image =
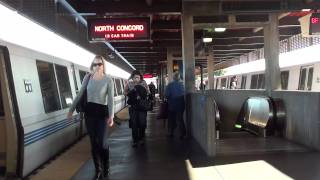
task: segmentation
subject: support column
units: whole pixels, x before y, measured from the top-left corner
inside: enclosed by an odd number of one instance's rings
[[[168,76],[168,80],[170,83],[173,79],[173,50],[169,48],[167,48],[167,68]]]
[[[195,67],[194,46],[194,41],[193,20],[193,16],[189,14],[182,14],[182,50],[183,66],[184,74],[183,74],[185,85],[185,92],[187,93],[191,93],[195,91]]]
[[[207,65],[208,81],[208,89],[214,89],[214,56],[212,47],[209,47],[209,54],[207,58]]]
[[[278,20],[278,16],[275,12],[274,14],[269,14],[269,23],[268,25],[264,27],[264,47],[265,67],[266,65],[265,72],[265,88],[269,95],[271,95],[271,91],[281,88],[280,79],[279,57],[279,37]]]
[[[185,86],[186,100],[186,108],[184,116],[185,116],[186,122],[187,135],[189,138],[192,136],[191,127],[191,122],[192,116],[191,112],[192,108],[191,93],[195,92],[195,64],[194,41],[193,20],[193,16],[189,14],[186,13],[184,9],[186,7],[183,7],[183,12],[181,17],[182,26],[181,24],[182,30],[182,47],[183,69],[183,78]]]

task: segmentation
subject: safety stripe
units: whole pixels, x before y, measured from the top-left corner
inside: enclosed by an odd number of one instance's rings
[[[60,121],[44,127],[33,131],[26,134],[24,140],[24,146],[27,146],[48,136],[58,131],[66,128],[67,127],[80,121],[80,119],[78,119],[70,121],[66,119]]]

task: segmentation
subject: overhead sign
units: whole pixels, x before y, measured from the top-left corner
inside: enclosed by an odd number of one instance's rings
[[[144,74],[143,76],[144,80],[146,78],[153,78],[153,75],[151,74]]]
[[[320,14],[318,13],[313,13],[310,17],[309,31],[309,35],[320,35]]]
[[[89,41],[123,41],[150,40],[150,17],[144,17],[142,18],[110,18],[88,19],[88,37]]]

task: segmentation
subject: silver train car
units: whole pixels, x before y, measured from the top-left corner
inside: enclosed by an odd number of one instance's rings
[[[320,91],[320,57],[316,54],[319,50],[320,46],[319,44],[311,46],[282,54],[280,54],[279,60],[280,69],[281,73],[280,76],[281,90],[289,90],[293,91],[297,90],[302,91]],[[215,83],[214,85],[215,89],[264,89],[265,87],[264,60],[258,60],[247,63],[238,65],[224,69],[222,69],[223,75],[215,76]],[[232,87],[232,83],[236,78],[236,87]]]
[[[62,59],[38,52],[0,40],[0,145],[0,170],[9,176],[24,177],[77,140],[86,133],[85,124],[78,114],[74,113],[75,117],[71,122],[66,119],[68,108],[72,102],[81,86],[82,80],[89,69],[85,67],[72,63],[66,59]],[[116,113],[125,107],[124,84],[126,80],[113,76],[115,93],[114,101]]]

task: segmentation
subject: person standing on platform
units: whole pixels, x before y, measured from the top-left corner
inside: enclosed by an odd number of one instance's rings
[[[180,131],[180,139],[182,139],[186,137],[186,129],[185,124],[183,118],[183,114],[185,107],[184,94],[184,86],[180,80],[180,74],[176,71],[173,76],[173,81],[168,84],[165,91],[165,95],[168,101],[168,111],[169,109],[168,118],[168,130],[169,132],[168,137],[173,137],[174,135],[174,131],[177,125],[178,124]]]
[[[150,91],[150,98],[152,101],[154,105],[155,99],[156,87],[155,86],[152,81],[148,86]]]
[[[86,97],[85,92],[87,95],[87,102],[84,111],[87,130],[90,138],[91,146],[91,151],[95,168],[95,175],[94,179],[101,179],[104,177],[108,177],[109,173],[109,148],[107,138],[107,125],[111,127],[114,123],[113,119],[114,117],[114,104],[113,100],[114,94],[114,83],[111,77],[105,74],[105,60],[102,56],[96,55],[90,67],[91,73],[88,73],[84,78],[80,91],[73,102],[69,110],[68,117],[69,121],[72,119],[72,115],[81,97]]]
[[[132,130],[132,134],[133,142],[132,147],[137,147],[139,143],[140,145],[144,145],[145,141],[145,131],[147,124],[147,112],[146,110],[142,110],[137,108],[138,101],[142,99],[146,99],[148,95],[150,92],[147,83],[143,79],[143,77],[139,70],[134,70],[131,75],[128,82],[125,87],[125,95],[129,97],[127,102],[129,106],[129,115],[130,117],[129,122],[129,126]]]

